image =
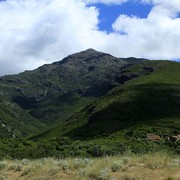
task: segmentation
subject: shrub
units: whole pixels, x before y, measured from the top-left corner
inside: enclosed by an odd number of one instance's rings
[[[66,172],[69,171],[67,170],[71,168],[70,167],[67,161],[63,160],[62,162],[61,160],[61,165],[62,169]]]
[[[31,173],[31,169],[32,168],[28,167],[22,172],[21,176],[25,176]]]
[[[126,175],[125,174],[122,178],[122,180],[135,180],[136,178]]]
[[[104,153],[104,151],[102,147],[100,146],[94,146],[90,148],[90,150],[89,148],[87,152],[94,157],[101,157]]]
[[[8,174],[9,173],[5,172],[1,174],[0,175],[0,180],[7,180]]]
[[[79,172],[78,170],[77,175],[81,177],[86,175],[87,171],[87,169],[81,169],[83,168],[79,169]]]
[[[121,160],[117,161],[116,161],[112,163],[112,168],[111,166],[112,172],[115,172],[122,168],[123,164],[123,161]]]
[[[48,171],[48,175],[51,176],[53,176],[58,173],[59,169],[58,167],[52,166]]]
[[[124,164],[127,164],[130,160],[132,158],[127,157],[123,157],[122,160]]]
[[[5,161],[1,161],[0,164],[0,170],[2,170],[6,168],[7,166],[7,162]]]
[[[29,165],[27,164],[31,161],[27,159],[22,159],[21,162],[23,165]]]
[[[73,163],[74,168],[77,168],[84,167],[88,165],[92,165],[93,161],[91,159],[87,158],[83,159],[77,158],[74,160],[74,165]]]
[[[108,168],[104,168],[106,169],[101,170],[99,176],[99,178],[97,179],[102,180],[108,180],[110,177],[110,172]]]
[[[17,171],[21,171],[23,167],[23,165],[19,163],[13,163],[9,165],[8,169],[11,170]]]

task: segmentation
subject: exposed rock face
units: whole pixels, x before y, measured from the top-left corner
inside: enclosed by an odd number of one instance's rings
[[[86,90],[83,94],[83,96],[86,96],[99,97],[106,94],[108,91],[115,87],[115,85],[110,82],[103,82],[100,84],[95,84]]]
[[[120,76],[116,78],[116,81],[121,84],[124,84],[125,82],[135,78],[139,76],[136,74],[124,74],[120,75]]]
[[[145,69],[144,70],[148,72],[152,72],[156,70],[155,69],[154,67],[147,66],[143,68]]]

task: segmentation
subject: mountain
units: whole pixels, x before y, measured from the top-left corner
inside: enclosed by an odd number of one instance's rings
[[[82,144],[92,144],[90,145],[84,145],[84,150],[90,146],[94,147],[93,151],[114,154],[126,152],[128,146],[133,153],[144,153],[150,151],[168,150],[169,148],[177,153],[180,153],[180,146],[179,141],[167,140],[180,133],[180,63],[167,61],[143,61],[141,62],[127,67],[122,71],[120,72],[116,79],[120,84],[111,90],[105,95],[99,98],[74,114],[63,124],[32,138],[38,140],[48,139],[51,140],[62,137],[68,137],[72,140],[78,141],[80,140]],[[157,141],[148,141],[147,134],[153,134],[161,138]],[[90,152],[88,148],[85,152]]]
[[[32,71],[28,71],[15,75],[9,75],[0,77],[0,137],[24,137],[33,135],[48,129],[51,127],[55,127],[56,123],[62,123],[76,111],[80,108],[84,107],[94,100],[106,94],[108,91],[127,80],[135,77],[136,75],[120,77],[119,76],[126,68],[140,62],[145,61],[144,59],[128,58],[117,58],[105,53],[99,52],[89,48],[88,50],[68,56],[62,60],[51,64],[44,65]]]
[[[169,61],[152,61],[144,59],[131,58],[117,58],[105,53],[99,52],[89,48],[88,50],[71,55],[62,60],[52,64],[44,65],[32,71],[28,71],[15,75],[11,75],[0,77],[0,158],[7,156],[15,158],[38,158],[50,156],[61,158],[69,156],[97,157],[105,155],[109,155],[127,153],[142,153],[160,151],[165,151],[173,153],[180,153],[180,147],[179,140],[175,138],[180,132],[180,63]],[[148,139],[149,134],[157,137],[157,140]]]
[[[153,133],[158,134],[162,137],[180,134],[180,128],[180,70],[180,64],[166,61],[149,61],[129,67],[126,71],[133,72],[141,71],[144,67],[156,70],[148,75],[145,75],[129,81],[123,85],[113,89],[109,94],[97,100],[82,110],[78,116],[74,115],[76,119],[80,119],[81,114],[85,114],[83,118],[84,124],[72,130],[66,134],[72,138],[79,139],[84,139],[97,137],[102,135],[115,133],[123,130],[131,132],[130,138],[134,136],[145,137],[147,133]],[[144,128],[141,133],[138,136],[135,131],[139,128]],[[71,117],[69,121],[73,120]]]

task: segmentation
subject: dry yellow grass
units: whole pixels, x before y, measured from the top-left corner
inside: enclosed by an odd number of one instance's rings
[[[32,161],[24,159],[25,160],[8,160],[0,161],[0,180],[64,180],[114,180],[164,180],[180,180],[180,156],[175,156],[171,157],[165,154],[155,153],[157,154],[152,154],[137,156],[122,157],[122,156],[111,157],[107,157],[96,159],[83,159],[79,158],[65,159],[58,159],[46,158]]]

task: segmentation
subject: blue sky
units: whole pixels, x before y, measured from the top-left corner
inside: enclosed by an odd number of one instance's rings
[[[0,0],[0,13],[1,17],[0,24],[0,75],[16,73],[26,70],[37,68],[38,66],[60,60],[69,55],[90,48],[111,54],[117,57],[140,57],[154,60],[159,59],[164,60],[180,60],[180,0],[10,0],[4,1]]]
[[[136,16],[142,18],[147,18],[147,17],[151,10],[153,6],[150,4],[146,4],[138,3],[130,1],[123,4],[117,5],[108,5],[99,3],[95,5],[99,10],[100,14],[99,16],[100,20],[99,26],[100,30],[104,30],[110,32],[112,32],[112,25],[118,17],[121,14],[125,14],[129,16]]]

